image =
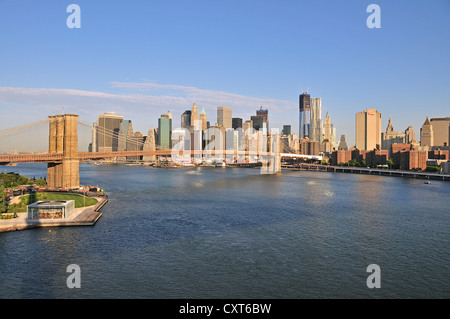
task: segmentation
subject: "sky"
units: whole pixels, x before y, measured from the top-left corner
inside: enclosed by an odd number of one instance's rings
[[[195,103],[200,111],[204,106],[209,122],[216,123],[217,106],[230,106],[233,110],[233,117],[250,118],[260,106],[269,109],[270,128],[292,125],[292,131],[298,133],[298,96],[304,91],[322,99],[322,118],[328,111],[339,136],[345,133],[348,145],[354,145],[355,131],[355,114],[369,108],[376,108],[382,115],[383,132],[391,116],[396,131],[403,131],[411,124],[418,136],[425,117],[450,117],[450,0],[407,1],[393,0],[311,0],[277,1],[259,0],[195,1],[42,0],[36,1],[0,0],[0,131],[44,119],[49,115],[68,113],[78,114],[84,121],[93,122],[104,112],[115,112],[132,121],[134,130],[145,134],[151,128],[156,128],[159,116],[170,110],[174,118],[174,127],[180,126],[181,114]],[[380,6],[381,28],[368,28],[366,21],[372,13],[366,10],[371,3]],[[80,28],[68,28],[66,21],[71,14],[66,8],[73,3],[80,6]]]

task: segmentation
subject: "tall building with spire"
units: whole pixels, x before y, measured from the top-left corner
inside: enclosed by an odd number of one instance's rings
[[[391,117],[389,119],[388,125],[385,132],[382,133],[382,143],[381,148],[384,150],[388,150],[390,155],[392,155],[391,152],[392,147],[391,149],[392,144],[401,144],[406,143],[406,134],[402,132],[395,132]]]
[[[323,140],[323,141],[332,142],[332,130],[330,118],[328,111],[325,117],[324,129]]]
[[[345,135],[341,135],[340,141],[338,146],[338,150],[348,150],[348,147],[346,142]]]
[[[200,127],[202,131],[206,131],[207,127],[207,116],[205,112],[203,105],[202,108],[200,115],[199,114]]]
[[[322,107],[321,98],[312,98],[311,100],[310,123],[310,135],[309,137],[311,141],[314,141],[321,142],[323,133],[323,124],[321,116],[321,111]]]
[[[421,128],[420,135],[420,146],[433,146],[434,144],[434,135],[433,128],[427,116],[426,119]]]
[[[328,111],[325,117],[325,120],[323,130],[323,134],[320,139],[320,148],[321,152],[327,153],[331,153],[334,148],[333,141],[334,143],[333,133],[333,129],[331,123],[330,117]]]

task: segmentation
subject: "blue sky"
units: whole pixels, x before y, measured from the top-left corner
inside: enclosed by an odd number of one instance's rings
[[[42,0],[38,1],[0,0],[0,130],[42,119],[49,115],[63,112],[79,114],[82,119],[94,122],[100,113],[114,111],[133,121],[134,128],[144,133],[157,125],[157,118],[168,110],[172,111],[175,126],[179,125],[181,113],[195,103],[204,107],[211,123],[216,122],[216,107],[223,105],[233,107],[233,116],[249,119],[260,105],[268,108],[271,126],[282,128],[282,124],[291,124],[294,131],[298,131],[298,95],[308,88],[312,97],[322,97],[323,118],[328,110],[339,135],[346,134],[348,143],[354,145],[355,113],[368,108],[376,108],[382,113],[383,131],[391,115],[396,131],[403,131],[411,124],[418,135],[426,116],[439,117],[450,116],[450,0],[416,1],[372,1],[357,0],[335,1],[229,1],[122,1]],[[67,7],[72,2],[81,7],[81,29],[70,29],[66,27]],[[381,29],[368,29],[366,7],[373,2],[381,7]]]

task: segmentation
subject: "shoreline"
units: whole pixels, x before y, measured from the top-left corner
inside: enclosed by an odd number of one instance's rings
[[[30,229],[39,228],[70,226],[93,226],[103,214],[99,211],[109,200],[107,196],[102,197],[95,197],[98,201],[96,204],[88,207],[77,208],[73,215],[65,219],[43,219],[31,220],[27,219],[27,213],[16,213],[20,216],[13,219],[0,221],[0,233]]]
[[[297,167],[282,167],[282,170],[299,171],[329,172],[334,173],[360,174],[376,176],[399,177],[416,179],[431,180],[450,181],[450,174],[440,174],[425,172],[404,171],[398,170],[381,169],[371,168],[344,167],[340,166],[336,166],[316,165],[312,164],[308,165],[304,164]]]

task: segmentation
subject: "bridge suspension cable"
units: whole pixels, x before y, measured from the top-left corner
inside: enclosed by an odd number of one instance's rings
[[[132,135],[125,135],[120,131],[116,131],[109,129],[105,127],[96,127],[92,124],[82,119],[78,119],[78,122],[81,126],[89,128],[91,130],[96,130],[97,137],[104,138],[111,138],[115,140],[119,143],[124,143],[125,147],[130,146],[133,148],[139,149],[143,147],[145,143],[145,139],[139,140],[136,139],[136,136]],[[159,145],[155,145],[155,149],[159,149]]]
[[[39,153],[48,151],[48,118],[43,120],[0,131],[0,153],[6,154],[25,153]]]
[[[11,128],[6,130],[0,131],[0,135],[9,133],[21,130],[29,129],[30,128],[40,125],[49,121],[48,119],[45,119],[43,120],[27,124],[17,127]]]

